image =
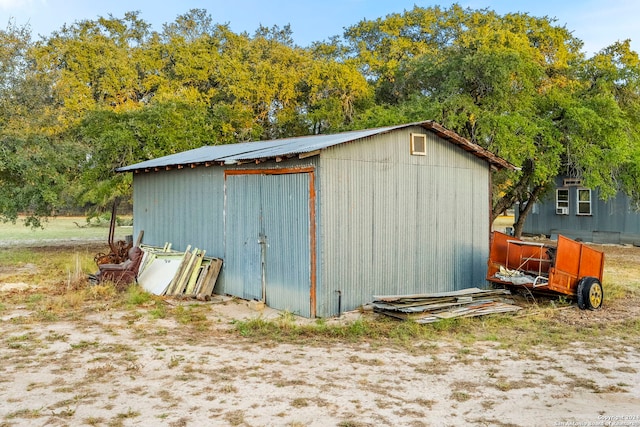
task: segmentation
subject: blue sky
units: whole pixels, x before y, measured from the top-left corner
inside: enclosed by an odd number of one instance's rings
[[[373,19],[413,8],[414,4],[423,7],[437,5],[448,7],[454,2],[440,2],[413,0],[185,0],[178,1],[132,0],[0,0],[0,28],[5,28],[11,18],[19,25],[29,24],[34,36],[42,35],[47,36],[53,31],[79,20],[111,15],[120,18],[128,11],[140,11],[140,17],[151,24],[154,30],[162,30],[162,23],[173,22],[175,18],[193,8],[206,9],[216,23],[228,23],[234,32],[248,32],[252,34],[258,26],[291,25],[294,40],[298,45],[307,46],[312,42],[325,40],[334,35],[341,35],[344,28],[355,24],[364,19]],[[589,55],[618,40],[631,39],[633,50],[640,51],[640,2],[635,0],[462,0],[457,3],[464,7],[492,9],[501,14],[512,12],[526,12],[534,16],[545,16],[557,18],[557,24],[564,25],[585,43],[584,49]]]

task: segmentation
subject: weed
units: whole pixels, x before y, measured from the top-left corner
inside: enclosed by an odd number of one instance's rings
[[[455,391],[450,395],[451,399],[459,402],[463,402],[468,400],[472,397],[467,393],[462,391]]]
[[[210,327],[210,323],[204,311],[210,309],[206,306],[197,304],[193,304],[185,307],[181,305],[176,308],[174,314],[178,322],[182,324],[187,324],[191,326],[199,332],[204,332]]]
[[[72,349],[85,349],[91,347],[96,347],[100,344],[96,341],[89,341],[81,340],[80,342],[73,344],[70,345]]]
[[[188,425],[189,418],[183,417],[179,419],[170,423],[169,422],[169,427],[184,427]]]
[[[231,411],[226,413],[224,417],[227,422],[232,426],[236,426],[240,425],[244,423],[244,412],[241,410],[237,410],[235,411]]]
[[[53,411],[52,410],[52,415],[58,416],[61,417],[72,417],[75,415],[76,409],[66,408],[57,412]]]
[[[296,398],[291,402],[291,406],[298,408],[310,406],[309,405],[308,399],[304,398]]]
[[[125,300],[128,305],[133,306],[139,306],[147,303],[152,300],[153,296],[149,292],[145,291],[142,287],[137,285],[133,285],[128,287],[125,293]]]
[[[180,362],[184,360],[184,357],[182,356],[171,356],[170,362],[169,362],[168,366],[169,368],[173,368],[177,367],[180,363]]]
[[[140,412],[134,411],[130,408],[129,408],[127,412],[123,413],[118,413],[117,416],[120,419],[124,419],[135,418],[141,415]]]
[[[156,301],[156,302],[153,308],[149,311],[149,315],[154,319],[162,319],[166,318],[167,314],[167,312],[166,305],[161,301]]]
[[[342,421],[337,424],[338,427],[363,427],[367,425],[365,424],[357,421],[351,420],[344,420],[346,421]]]
[[[42,417],[42,407],[37,409],[20,409],[9,413],[5,415],[5,419],[22,418],[30,419]]]
[[[93,285],[88,287],[85,291],[87,296],[90,300],[103,301],[111,299],[117,295],[117,290],[112,283],[101,283],[103,284]]]
[[[11,336],[5,340],[9,343],[30,341],[34,337],[34,333],[26,333],[28,334],[17,335]]]
[[[68,335],[64,334],[61,334],[54,331],[49,331],[49,333],[45,338],[46,340],[50,342],[61,341],[66,342],[68,339]]]
[[[49,310],[38,310],[35,314],[35,318],[38,320],[45,322],[54,322],[58,320],[59,320],[59,314],[53,311]]]
[[[221,386],[219,390],[222,393],[228,394],[232,393],[236,393],[238,391],[236,387],[231,384],[226,384],[222,386]]]
[[[26,304],[33,307],[36,304],[44,300],[46,295],[37,293],[35,294],[28,295],[25,301]]]
[[[108,375],[116,370],[115,366],[109,363],[95,367],[87,370],[87,377],[90,379],[96,380],[98,379],[105,380]]]
[[[90,417],[83,420],[85,424],[92,426],[97,426],[103,424],[104,424],[105,420],[103,418],[99,417]]]

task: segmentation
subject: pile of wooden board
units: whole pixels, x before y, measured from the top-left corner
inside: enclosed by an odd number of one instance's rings
[[[196,248],[192,250],[190,245],[182,252],[170,250],[172,245],[168,243],[162,248],[141,245],[144,255],[138,276],[138,283],[146,290],[157,295],[181,296],[202,299],[208,299],[211,295],[222,266],[222,258],[205,257],[206,251]]]
[[[497,313],[514,312],[521,309],[505,297],[511,294],[507,289],[494,289],[484,290],[476,288],[472,288],[459,291],[429,294],[374,296],[373,307],[375,312],[381,313],[389,316],[405,320],[410,320],[420,323],[432,323],[446,318],[479,316]]]

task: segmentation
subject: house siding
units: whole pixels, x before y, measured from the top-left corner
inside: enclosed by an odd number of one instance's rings
[[[605,201],[601,200],[597,189],[591,189],[592,211],[591,215],[576,215],[577,189],[585,187],[575,186],[563,186],[563,177],[558,177],[556,181],[556,188],[567,188],[569,192],[569,215],[556,215],[556,206],[555,191],[541,200],[527,217],[523,229],[523,233],[544,235],[551,236],[560,234],[571,238],[589,242],[600,243],[627,244],[640,244],[640,213],[633,208],[628,197],[620,192],[612,198]]]

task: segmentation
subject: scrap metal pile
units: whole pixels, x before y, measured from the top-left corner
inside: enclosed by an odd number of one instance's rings
[[[125,262],[128,258],[129,249],[131,249],[133,245],[132,241],[128,242],[121,240],[114,242],[115,229],[116,225],[116,213],[118,202],[117,200],[113,203],[111,215],[108,240],[108,244],[111,251],[109,254],[99,253],[95,255],[94,259],[95,263],[99,266],[103,264],[119,264]],[[139,241],[142,237],[140,235]]]
[[[374,296],[373,307],[376,312],[404,320],[410,320],[419,323],[430,323],[449,318],[462,317],[472,317],[497,313],[516,312],[522,308],[514,304],[507,298],[511,292],[506,289],[495,289],[483,290],[476,287],[459,291],[428,294],[404,295]]]

